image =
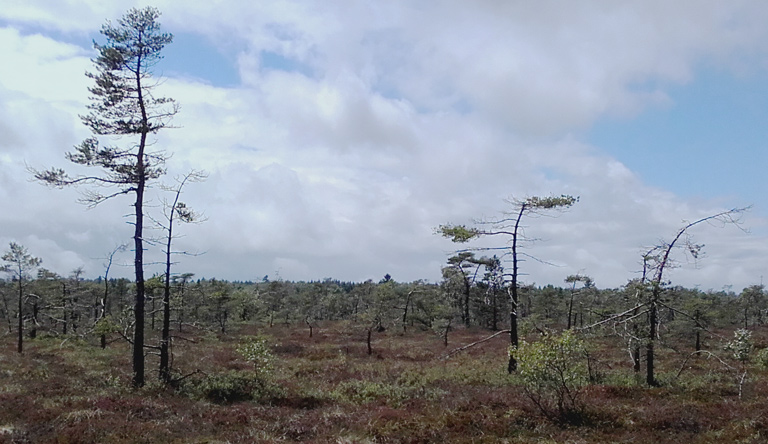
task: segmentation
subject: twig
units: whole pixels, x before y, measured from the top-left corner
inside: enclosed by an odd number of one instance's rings
[[[615,319],[626,315],[633,311],[638,309],[647,304],[643,303],[621,313],[613,315],[603,320],[587,326],[578,328],[578,330],[584,330],[592,328],[603,324]]]
[[[172,338],[175,339],[179,339],[183,340],[196,344],[198,343],[198,341],[194,339],[187,338],[180,336],[176,335],[172,335]]]
[[[490,336],[480,340],[461,347],[456,348],[440,358],[440,360],[446,360],[453,355],[476,345],[483,343],[492,339],[502,334],[506,333],[510,333],[510,330],[502,330]]]
[[[721,359],[720,357],[713,353],[705,350],[698,350],[700,351],[695,351],[688,355],[681,366],[675,377],[676,379],[679,378],[682,373],[683,372],[688,361],[692,356],[700,354],[706,354],[710,357],[714,357],[725,367],[730,370],[734,370],[736,369]]]

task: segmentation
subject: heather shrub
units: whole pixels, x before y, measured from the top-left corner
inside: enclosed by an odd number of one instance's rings
[[[584,343],[569,330],[558,335],[552,334],[535,343],[522,342],[519,347],[509,350],[518,361],[518,377],[528,396],[542,413],[548,418],[557,422],[581,422],[584,417],[583,389],[589,382],[586,362],[586,349]]]
[[[401,386],[382,382],[358,380],[351,380],[340,383],[331,395],[335,400],[357,404],[365,404],[373,402],[380,402],[388,405],[397,406],[409,398],[409,390]]]

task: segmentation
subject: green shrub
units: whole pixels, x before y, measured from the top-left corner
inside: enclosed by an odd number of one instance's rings
[[[120,332],[120,325],[116,322],[112,316],[105,316],[98,320],[94,326],[94,334],[98,336],[103,335],[107,335],[113,333]]]
[[[756,361],[759,368],[764,369],[768,369],[768,346],[767,348],[763,348],[759,350],[756,354]]]
[[[268,397],[273,390],[270,383],[265,380],[257,373],[249,371],[229,371],[224,373],[219,373],[207,375],[201,380],[192,383],[190,388],[193,393],[197,397],[219,404],[225,404],[262,399]]]
[[[268,338],[261,336],[245,336],[236,350],[239,355],[255,366],[252,370],[230,370],[225,372],[206,375],[201,379],[188,382],[185,388],[192,396],[221,404],[227,404],[246,401],[260,400],[279,395],[279,389],[273,381],[274,357],[270,349]]]
[[[586,349],[584,343],[570,331],[566,331],[559,335],[550,335],[535,343],[522,342],[519,347],[510,349],[510,353],[518,360],[518,376],[528,396],[546,417],[557,422],[581,422],[584,416],[584,405],[582,388],[588,384],[588,371],[586,363]]]
[[[732,357],[743,364],[746,364],[754,347],[750,331],[745,329],[739,329],[734,332],[734,339],[725,345],[724,349],[732,353]]]
[[[270,378],[273,370],[275,360],[270,348],[267,337],[259,335],[257,336],[247,336],[243,338],[240,344],[237,348],[237,352],[247,361],[254,365],[254,370],[261,378]]]

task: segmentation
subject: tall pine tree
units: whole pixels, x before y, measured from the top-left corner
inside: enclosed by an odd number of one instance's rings
[[[93,61],[97,72],[87,74],[95,83],[90,89],[92,103],[88,107],[90,112],[81,118],[94,134],[65,155],[74,164],[101,168],[101,174],[69,176],[62,168],[35,172],[35,178],[49,185],[59,187],[74,185],[91,185],[83,195],[82,201],[92,207],[115,196],[131,193],[134,197],[134,237],[136,293],[134,307],[135,325],[133,339],[133,382],[135,386],[142,386],[145,380],[144,347],[145,287],[143,256],[144,205],[147,183],[163,174],[166,155],[161,151],[150,151],[149,136],[166,127],[170,118],[177,113],[178,107],[172,99],[154,96],[153,92],[158,83],[152,74],[152,68],[161,58],[160,54],[164,46],[172,42],[172,35],[160,32],[159,11],[151,6],[143,9],[130,9],[115,25],[108,21],[102,28],[101,33],[107,41],[104,45],[93,43],[98,55]],[[124,145],[103,145],[102,142],[114,140],[114,135],[130,138]]]

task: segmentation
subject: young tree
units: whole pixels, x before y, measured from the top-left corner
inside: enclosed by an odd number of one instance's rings
[[[33,171],[36,179],[51,186],[60,187],[75,185],[95,185],[86,192],[82,200],[91,207],[118,195],[129,194],[134,195],[134,260],[136,287],[134,307],[133,364],[133,384],[141,387],[144,383],[144,319],[145,311],[143,245],[145,191],[149,181],[157,178],[164,172],[163,166],[167,156],[162,152],[150,152],[149,136],[166,127],[169,119],[178,112],[178,107],[172,99],[154,96],[153,91],[159,82],[152,79],[152,67],[160,60],[163,47],[172,42],[172,35],[160,32],[159,11],[151,6],[143,9],[131,9],[114,25],[108,21],[102,28],[101,33],[106,39],[106,45],[93,44],[99,55],[93,60],[97,72],[87,74],[96,84],[88,90],[92,94],[89,114],[81,118],[95,135],[75,147],[75,151],[67,153],[67,158],[75,164],[103,169],[103,174],[70,176],[64,170],[56,168],[44,171]],[[125,136],[138,138],[128,143],[125,147],[101,144],[101,136]],[[104,186],[114,190],[105,194],[100,191]]]
[[[166,223],[163,227],[167,233],[165,253],[166,259],[166,267],[164,279],[164,290],[162,303],[163,311],[162,333],[160,347],[160,354],[159,375],[161,380],[167,384],[171,382],[170,363],[170,313],[171,277],[172,258],[173,252],[172,247],[174,222],[178,220],[185,223],[193,223],[200,220],[200,215],[179,200],[185,183],[204,180],[205,176],[202,172],[192,171],[179,180],[176,188],[171,190],[175,193],[173,202],[166,204]]]
[[[741,292],[740,299],[743,306],[744,329],[749,328],[751,315],[752,325],[762,325],[765,321],[764,316],[766,313],[766,306],[768,301],[766,301],[766,293],[764,285],[753,285],[746,288]]]
[[[3,304],[2,309],[3,313],[7,326],[9,335],[11,332],[12,334],[13,324],[11,317],[11,310],[9,305],[8,298],[6,292],[7,287],[5,281],[0,281],[0,298],[2,298],[2,302]]]
[[[76,334],[81,316],[80,309],[79,311],[80,298],[85,295],[85,289],[83,283],[83,276],[84,271],[82,267],[76,267],[70,274],[68,279],[69,283],[69,290],[68,297],[65,297],[64,315],[65,321],[69,318],[69,323],[73,334]],[[68,302],[69,307],[66,306]]]
[[[177,320],[178,326],[177,328],[180,333],[183,329],[183,325],[185,318],[185,292],[188,284],[194,275],[194,273],[185,273],[180,275],[174,276],[171,278],[177,289],[178,304],[177,307]]]
[[[523,216],[540,216],[545,214],[549,211],[565,210],[577,202],[579,198],[568,195],[540,197],[535,196],[523,199],[509,198],[506,202],[511,205],[512,210],[502,213],[502,218],[478,221],[479,227],[468,227],[464,225],[442,225],[438,227],[437,232],[446,238],[450,238],[453,242],[464,243],[476,238],[487,236],[509,236],[507,247],[492,248],[496,250],[505,250],[512,257],[512,266],[511,281],[509,286],[510,298],[510,340],[512,347],[516,347],[519,343],[517,322],[518,318],[517,313],[519,299],[518,290],[520,253],[519,249],[523,241],[532,240],[524,235],[522,222]],[[514,372],[518,366],[514,354],[510,354],[508,365],[509,374]]]
[[[111,313],[111,306],[109,298],[110,283],[109,274],[111,268],[116,254],[123,251],[127,248],[127,244],[121,244],[113,249],[106,258],[104,278],[104,292],[102,297],[99,302],[99,311],[96,323],[103,322],[108,322],[107,318]],[[100,337],[100,345],[102,349],[106,348],[106,332],[104,328],[101,328]]]
[[[576,292],[576,285],[581,282],[584,289],[589,288],[594,285],[591,277],[579,274],[574,275],[570,275],[566,277],[565,282],[571,284],[570,297],[568,307],[568,314],[567,325],[566,329],[570,330],[575,323],[575,317],[573,316],[573,312],[574,300]]]
[[[500,313],[503,309],[504,298],[502,296],[506,286],[503,267],[500,259],[495,255],[491,258],[482,258],[486,271],[481,283],[485,289],[485,298],[484,305],[486,310],[490,309],[490,317],[487,321],[487,327],[494,331],[499,330],[498,324],[500,320]]]
[[[448,266],[442,269],[443,281],[443,287],[455,297],[465,327],[469,328],[471,324],[470,308],[473,285],[476,279],[478,271],[482,264],[479,259],[475,258],[474,253],[470,252],[460,252],[448,259]]]
[[[372,343],[372,335],[374,331],[381,332],[385,331],[388,326],[395,323],[398,316],[395,313],[395,303],[397,299],[396,288],[397,283],[390,278],[386,278],[375,285],[362,301],[363,310],[358,313],[355,320],[361,325],[366,332],[367,355],[373,354]]]
[[[18,297],[18,334],[17,349],[18,353],[23,353],[23,314],[24,292],[25,284],[31,277],[30,272],[39,266],[43,261],[39,258],[33,257],[28,253],[26,248],[11,241],[9,249],[1,258],[7,265],[0,267],[0,271],[9,273],[17,283]]]

